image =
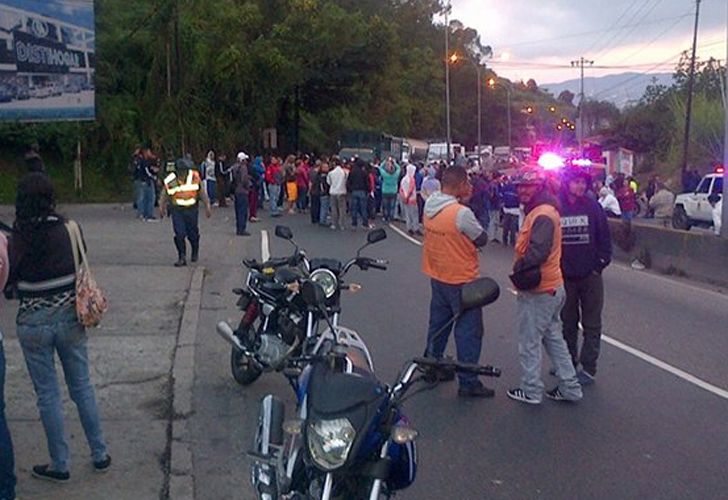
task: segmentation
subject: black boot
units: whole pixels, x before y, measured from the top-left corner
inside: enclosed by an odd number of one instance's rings
[[[179,238],[175,237],[174,240],[178,253],[178,261],[173,265],[176,267],[181,267],[186,266],[186,246],[184,238]]]

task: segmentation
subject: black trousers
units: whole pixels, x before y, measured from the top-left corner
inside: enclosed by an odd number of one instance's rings
[[[190,208],[182,208],[176,207],[172,208],[171,215],[173,225],[175,245],[177,249],[179,257],[184,259],[186,252],[186,246],[185,239],[189,240],[192,250],[193,255],[197,255],[199,248],[199,212],[197,206]]]
[[[602,326],[602,313],[604,301],[604,291],[602,275],[597,274],[591,274],[583,279],[565,279],[566,302],[561,314],[563,325],[563,334],[575,367],[581,362],[582,369],[592,375],[596,375],[601,340]],[[579,321],[583,328],[583,342],[579,350]]]
[[[321,202],[321,198],[319,194],[310,194],[310,219],[312,224],[316,224],[319,223],[320,216]]]

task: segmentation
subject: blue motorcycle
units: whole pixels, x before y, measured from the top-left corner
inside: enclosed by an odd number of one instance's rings
[[[318,346],[309,355],[290,360],[292,373],[296,373],[297,413],[295,419],[285,420],[285,404],[273,395],[266,396],[261,404],[254,448],[249,454],[252,459],[251,479],[259,500],[378,500],[390,498],[395,492],[406,488],[414,482],[417,468],[415,441],[418,433],[410,424],[402,409],[407,393],[417,386],[427,389],[459,372],[498,377],[501,371],[493,367],[460,363],[450,359],[416,358],[407,363],[394,385],[389,386],[377,380],[366,346],[355,332],[329,324],[329,329],[320,337]],[[499,297],[499,287],[493,279],[483,278],[463,287],[461,314],[469,309],[491,304]],[[307,282],[302,287],[303,300],[311,307],[324,311],[325,295],[318,284]],[[445,332],[458,319],[458,315],[440,331]]]

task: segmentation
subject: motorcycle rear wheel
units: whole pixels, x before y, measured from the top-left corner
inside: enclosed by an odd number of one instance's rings
[[[246,354],[234,347],[232,347],[230,361],[232,375],[237,383],[243,386],[248,386],[257,380],[261,376],[262,372]]]

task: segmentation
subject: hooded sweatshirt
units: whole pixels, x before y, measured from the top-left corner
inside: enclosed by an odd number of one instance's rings
[[[410,205],[417,205],[417,194],[415,174],[417,168],[413,165],[407,165],[406,175],[405,176],[400,183],[400,191],[399,193],[403,203]]]
[[[487,235],[469,208],[460,204],[454,196],[435,191],[429,198],[424,206],[424,218],[425,236],[423,254],[423,272],[437,281],[449,284],[458,285],[472,281],[479,276],[479,263],[476,248],[486,245]]]
[[[611,236],[605,213],[598,202],[586,196],[579,198],[572,204],[568,201],[568,196],[563,196],[561,206],[562,248],[561,267],[565,279],[582,279],[595,272],[601,273],[604,268],[610,264],[612,253]]]
[[[436,170],[432,166],[428,170],[428,176],[423,182],[421,190],[422,196],[425,201],[434,193],[440,191],[441,187],[441,183],[436,177]]]

